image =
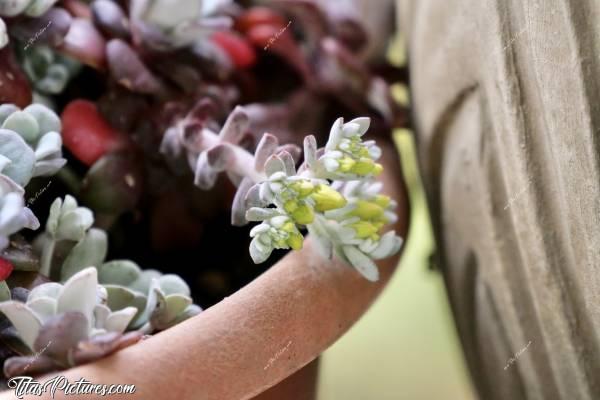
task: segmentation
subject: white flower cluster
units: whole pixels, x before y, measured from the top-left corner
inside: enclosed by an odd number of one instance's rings
[[[279,144],[276,136],[267,133],[263,135],[253,155],[242,147],[240,142],[249,125],[248,111],[239,105],[231,113],[218,134],[214,132],[202,120],[194,122],[194,114],[203,114],[196,110],[166,132],[160,149],[165,153],[178,157],[185,152],[190,166],[195,170],[195,184],[203,189],[212,188],[220,172],[226,172],[238,189],[232,205],[232,224],[242,225],[250,221],[262,222],[251,230],[250,255],[255,263],[265,262],[275,249],[300,249],[303,244],[302,229],[308,230],[326,257],[336,256],[354,267],[369,280],[378,280],[378,271],[373,260],[390,256],[400,249],[403,240],[392,232],[380,234],[384,226],[397,221],[394,212],[395,203],[388,197],[380,193],[383,185],[374,180],[384,169],[377,161],[381,155],[381,149],[372,141],[362,141],[370,125],[370,118],[357,118],[345,123],[341,117],[333,125],[325,148],[318,149],[315,137],[307,136],[304,142],[304,163],[296,171],[296,160],[300,152],[296,146]]]
[[[348,180],[369,178],[380,174],[384,168],[376,162],[381,155],[381,151],[374,141],[362,142],[362,137],[367,131],[370,124],[370,118],[360,117],[343,124],[342,118],[337,119],[332,126],[329,138],[322,154],[319,158],[316,149],[316,143],[309,137],[305,145],[305,156],[308,167],[315,176],[333,180]]]
[[[403,241],[393,230],[382,235],[378,234],[384,225],[395,222],[397,217],[393,210],[396,206],[395,202],[387,196],[380,194],[383,185],[379,182],[363,181],[351,181],[343,184],[341,191],[347,201],[347,205],[341,208],[325,212],[323,216],[319,216],[314,223],[308,226],[308,230],[315,239],[319,249],[325,257],[330,257],[334,254],[354,267],[369,280],[378,280],[378,270],[373,260],[387,258],[400,250]]]
[[[366,278],[373,281],[378,280],[378,270],[373,260],[389,257],[399,251],[403,240],[392,231],[379,235],[384,226],[397,220],[394,210],[396,204],[387,196],[380,194],[383,185],[373,179],[384,169],[376,161],[381,155],[381,151],[373,141],[363,142],[362,138],[369,126],[369,118],[357,118],[345,124],[341,118],[334,123],[326,148],[317,151],[315,137],[307,137],[305,141],[305,164],[296,172],[292,157],[283,150],[273,155],[265,162],[265,178],[246,193],[246,204],[250,207],[246,213],[246,220],[263,222],[251,230],[252,241],[249,249],[253,260],[258,263],[265,261],[274,249],[299,249],[304,241],[299,228],[306,227],[325,257],[330,258],[335,255],[354,267]]]

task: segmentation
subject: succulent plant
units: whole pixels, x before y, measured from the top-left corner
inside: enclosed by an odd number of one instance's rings
[[[21,356],[8,359],[4,365],[4,374],[9,377],[25,373],[40,373],[70,367],[97,359],[136,342],[143,336],[140,332],[124,333],[128,325],[137,312],[137,308],[129,307],[116,311],[111,311],[107,305],[107,290],[98,284],[96,268],[89,267],[74,275],[62,285],[55,282],[46,283],[35,287],[29,294],[26,302],[11,300],[0,303],[0,310],[10,321],[16,330],[18,336],[32,353],[39,353],[28,356]]]
[[[10,329],[0,332],[0,339],[17,338],[25,345],[25,354],[10,358],[4,363],[4,372],[7,377],[25,373],[36,374],[69,367],[97,359],[138,341],[143,335],[166,329],[202,311],[192,300],[189,287],[181,278],[172,274],[163,274],[155,270],[141,270],[134,262],[126,260],[105,261],[107,250],[107,235],[103,230],[91,227],[94,221],[92,212],[84,207],[79,207],[75,199],[67,195],[63,200],[58,198],[52,204],[44,232],[36,242],[41,248],[41,274],[58,275],[58,280],[65,283],[50,282],[35,286],[23,302],[14,298],[5,282],[0,280],[0,311],[10,320],[16,332]],[[0,274],[9,275],[13,265],[0,258]],[[5,254],[23,263],[23,252],[13,248]],[[63,254],[55,254],[58,247]]]
[[[185,154],[189,163],[195,170],[195,184],[204,189],[214,186],[218,173],[226,171],[233,183],[239,186],[233,203],[232,224],[242,225],[250,221],[263,221],[251,233],[250,255],[255,263],[265,262],[274,249],[300,249],[304,240],[300,230],[305,227],[316,238],[325,257],[331,258],[333,254],[354,267],[369,280],[378,280],[377,268],[372,260],[389,257],[400,249],[402,241],[393,231],[381,236],[379,232],[385,224],[395,222],[394,203],[389,197],[379,194],[382,185],[373,180],[384,168],[375,161],[382,155],[374,141],[363,141],[362,137],[369,128],[370,118],[357,118],[346,123],[340,118],[334,122],[325,148],[318,151],[315,137],[307,136],[304,142],[304,163],[297,172],[295,165],[299,155],[295,146],[280,146],[276,136],[264,134],[253,155],[238,144],[250,121],[244,108],[238,106],[230,115],[217,135],[207,126],[195,124],[193,119],[185,118],[165,133],[161,147],[164,152],[172,156]]]
[[[158,271],[150,269],[142,270],[134,262],[127,260],[115,260],[104,263],[107,252],[107,235],[103,230],[91,227],[94,221],[91,210],[78,206],[75,198],[67,195],[63,201],[59,198],[52,204],[46,226],[46,231],[40,239],[42,243],[42,267],[40,272],[49,276],[59,276],[60,281],[65,281],[91,265],[97,268],[99,283],[105,287],[107,292],[107,306],[115,312],[134,306],[137,311],[130,324],[132,328],[141,328],[146,334],[167,328],[200,312],[200,308],[192,303],[189,286],[180,278],[172,274],[164,275]],[[67,250],[60,258],[54,254],[56,246],[68,241]]]
[[[128,231],[147,231],[161,230],[164,236],[201,238],[209,220],[220,221],[232,200],[231,223],[237,226],[259,221],[250,231],[250,257],[256,263],[265,262],[276,249],[300,249],[308,230],[325,258],[338,257],[372,281],[379,277],[374,261],[399,251],[402,241],[394,232],[382,233],[385,224],[395,222],[394,201],[380,193],[383,186],[374,179],[383,169],[377,161],[382,152],[373,141],[362,140],[367,128],[384,133],[406,121],[406,114],[392,101],[386,79],[396,69],[365,53],[372,41],[362,14],[352,0],[333,4],[324,0],[274,0],[235,3],[230,0],[89,0],[17,0],[0,2],[0,74],[0,299],[0,309],[14,324],[0,318],[0,345],[11,342],[19,355],[4,364],[7,375],[41,372],[91,361],[138,340],[142,334],[163,330],[202,311],[192,300],[190,287],[176,275],[143,268],[125,258],[107,261],[110,226],[112,253],[120,257],[133,246],[146,252],[145,241]],[[25,188],[34,177],[51,175],[63,167],[62,144],[78,162],[61,171],[57,191],[67,186],[71,194],[53,201],[44,230],[31,245],[19,232],[23,228],[35,229],[41,224],[24,202]],[[229,292],[255,272],[242,276],[239,262],[231,277],[221,270],[211,278]],[[333,115],[369,115],[349,121],[335,120],[323,149],[316,148],[326,135],[303,138],[303,132],[325,132]],[[194,298],[204,300],[198,272],[179,271],[195,285]],[[14,269],[35,276],[35,284],[17,284],[16,275],[5,281]],[[187,255],[168,253],[160,260],[176,267]],[[180,235],[171,235],[154,222],[158,215]],[[62,119],[42,104],[30,105],[32,97],[56,106]],[[157,244],[148,258],[140,252],[139,260],[150,260],[164,249]],[[187,209],[176,216],[187,225],[172,221],[170,209]],[[223,171],[234,185],[220,185]],[[304,163],[297,167],[303,145]],[[219,290],[210,295],[221,299]]]
[[[62,140],[60,135],[61,125],[60,120],[54,112],[41,104],[32,104],[21,111],[17,106],[10,104],[2,104],[0,108],[0,153],[7,161],[1,172],[20,185],[25,186],[32,177],[53,175],[67,162],[62,156]]]
[[[373,281],[378,279],[377,267],[372,260],[389,257],[400,249],[403,240],[392,231],[380,236],[379,232],[384,225],[395,222],[397,218],[393,211],[395,204],[388,196],[379,194],[383,184],[374,181],[373,177],[382,172],[382,166],[374,161],[381,156],[381,150],[372,142],[363,142],[361,138],[369,127],[369,118],[358,118],[344,124],[341,118],[333,124],[327,144],[321,151],[317,151],[315,138],[310,136],[305,139],[305,162],[297,173],[291,156],[285,151],[271,155],[265,163],[264,168],[267,178],[250,188],[246,194],[246,205],[251,206],[246,213],[246,220],[263,222],[252,230],[254,234],[258,233],[251,242],[250,251],[254,262],[264,262],[274,248],[301,248],[302,239],[298,237],[297,225],[306,227],[315,240],[324,257],[331,258],[333,254],[354,267],[366,278]],[[279,226],[274,226],[273,221],[278,221]]]
[[[35,90],[46,95],[54,95],[59,94],[63,91],[70,79],[78,73],[81,67],[80,63],[71,58],[58,53],[49,46],[41,45],[35,45],[21,52],[20,56],[23,67]]]
[[[44,106],[37,104],[32,104],[21,111],[17,106],[10,104],[2,104],[0,108],[0,250],[6,248],[9,242],[9,236],[24,228],[35,229],[39,228],[39,222],[33,213],[25,205],[23,188],[33,176],[51,175],[63,166],[66,161],[61,156],[60,120],[53,112]]]

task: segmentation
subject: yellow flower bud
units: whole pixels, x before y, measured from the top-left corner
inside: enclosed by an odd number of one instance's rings
[[[284,232],[292,233],[297,231],[296,227],[294,223],[290,221],[287,221],[281,228],[281,230],[286,231]]]
[[[378,231],[387,223],[387,219],[386,218],[382,218],[382,219],[378,221],[374,221],[373,224],[376,227]]]
[[[298,207],[298,202],[294,200],[289,200],[284,203],[284,210],[289,213],[293,213]]]
[[[358,152],[358,155],[361,157],[369,158],[370,156],[369,152],[367,148],[363,146],[363,148],[362,146]]]
[[[384,209],[388,207],[390,205],[391,201],[390,197],[388,196],[379,194],[375,197],[374,202],[378,205]]]
[[[299,224],[306,225],[312,223],[314,219],[314,213],[311,207],[306,204],[302,204],[295,209],[291,214],[291,215],[295,222]]]
[[[375,166],[375,163],[371,160],[367,158],[362,158],[352,167],[351,172],[361,176],[364,176],[370,174],[373,170]]]
[[[293,183],[289,185],[290,188],[297,192],[300,197],[305,197],[309,195],[314,191],[314,187],[313,183],[308,180],[301,180]]]
[[[366,221],[359,221],[350,225],[356,232],[356,237],[361,239],[365,239],[372,236],[372,235],[377,234],[378,229],[371,223]]]
[[[336,209],[345,206],[347,202],[345,198],[338,192],[327,185],[323,184],[319,184],[316,188],[311,197],[315,202],[315,209],[320,212]]]
[[[298,233],[293,233],[295,234],[290,234],[290,235],[287,241],[287,245],[294,250],[299,250],[302,248],[303,244],[303,237],[302,235]]]
[[[349,157],[345,157],[337,161],[340,163],[339,170],[339,171],[344,172],[348,172],[353,168],[356,163],[356,162]]]
[[[381,174],[383,171],[383,167],[381,164],[377,163],[375,163],[372,171],[373,175],[377,176]]]
[[[363,220],[372,220],[382,218],[384,211],[379,205],[374,202],[370,202],[365,200],[360,200],[356,202],[356,207],[350,214],[350,215],[359,217]]]

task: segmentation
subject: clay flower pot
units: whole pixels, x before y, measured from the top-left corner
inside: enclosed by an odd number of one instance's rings
[[[337,260],[326,260],[317,254],[309,236],[302,250],[290,253],[257,279],[204,312],[169,329],[99,361],[39,378],[39,382],[61,375],[74,382],[82,378],[95,384],[132,384],[136,386],[135,394],[111,395],[111,399],[194,399],[235,400],[255,398],[264,399],[312,399],[315,395],[317,363],[313,361],[357,321],[386,284],[394,270],[398,260],[398,255],[379,262],[380,280],[374,283],[367,281],[353,269]],[[408,203],[394,147],[388,143],[382,143],[385,171],[382,175],[386,192],[398,202],[398,223],[393,228],[404,238],[408,229]],[[0,399],[13,399],[15,394],[10,390],[0,394]],[[55,398],[74,398],[57,390]],[[49,392],[39,398],[52,399]],[[80,398],[98,398],[95,394]]]

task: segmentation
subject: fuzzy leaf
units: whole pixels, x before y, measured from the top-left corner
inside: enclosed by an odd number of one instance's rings
[[[105,323],[111,313],[111,312],[110,308],[105,305],[99,304],[97,304],[94,309],[94,328],[98,329],[102,329],[105,325]]]
[[[379,273],[377,267],[373,261],[369,257],[353,246],[343,246],[342,250],[347,259],[354,268],[369,281],[377,281],[379,278]]]
[[[394,231],[390,231],[383,235],[380,239],[378,247],[369,254],[374,259],[381,259],[386,258],[394,254],[399,251],[401,247],[403,242],[402,238],[396,236]]]
[[[159,271],[150,269],[146,269],[142,270],[136,281],[135,281],[129,285],[129,289],[135,290],[144,294],[148,294],[153,278],[159,278],[163,275]]]
[[[4,104],[0,105],[0,125],[2,125],[8,116],[17,111],[19,111],[19,109],[16,105],[12,104]]]
[[[265,133],[262,137],[257,146],[255,153],[255,166],[254,166],[257,171],[263,171],[266,162],[268,158],[274,154],[277,149],[279,142],[277,137],[271,134]]]
[[[46,230],[52,237],[56,236],[56,233],[61,212],[62,204],[62,198],[56,198],[51,205],[48,218],[46,222]]]
[[[329,138],[325,147],[325,151],[330,151],[335,150],[343,137],[343,129],[342,131],[343,123],[343,118],[338,118],[334,123],[331,128]]]
[[[27,305],[33,310],[42,322],[44,322],[56,314],[57,301],[53,298],[49,297],[36,297],[35,299],[27,301]]]
[[[285,171],[288,176],[291,176],[296,175],[295,161],[290,153],[286,151],[281,151],[277,153],[280,158],[281,158],[284,163],[285,167]]]
[[[4,313],[11,322],[19,334],[23,341],[29,348],[33,349],[35,340],[37,337],[41,327],[41,322],[33,310],[32,310],[24,303],[16,301],[8,301],[0,303],[0,312]]]
[[[23,187],[28,183],[32,176],[35,160],[35,156],[33,151],[25,142],[21,136],[11,130],[4,129],[0,129],[0,153],[11,160],[11,163],[4,167],[2,173],[10,178]]]
[[[45,134],[49,132],[61,132],[61,122],[58,116],[52,110],[45,106],[41,104],[31,104],[23,110],[25,112],[34,117],[37,122],[39,129],[40,134]]]
[[[114,285],[102,285],[106,288],[108,295],[108,299],[107,306],[113,311],[117,311],[133,305],[135,301],[136,297],[136,292],[122,286]]]
[[[104,326],[105,330],[112,332],[123,333],[136,314],[138,313],[138,309],[134,307],[128,307],[112,313],[109,315]]]
[[[277,216],[282,214],[275,208],[267,208],[251,207],[246,213],[246,219],[249,221],[263,221],[270,218]]]
[[[264,169],[267,176],[270,176],[278,172],[285,172],[286,168],[284,163],[282,159],[278,156],[276,155],[272,155],[274,156],[269,157],[266,162],[264,166]]]
[[[222,128],[219,134],[221,141],[225,142],[234,143],[238,143],[240,138],[246,130],[249,123],[249,118],[245,111],[243,107],[238,105],[229,115]]]
[[[37,145],[35,152],[36,160],[41,160],[51,155],[55,154],[60,153],[62,145],[62,140],[60,134],[56,132],[52,131],[47,133],[42,136]]]
[[[94,222],[93,213],[87,208],[80,207],[74,210],[65,213],[61,216],[56,233],[56,239],[66,239],[76,241],[83,239],[86,233],[87,229],[89,229]]]
[[[150,321],[153,327],[158,330],[162,330],[167,329],[180,313],[181,313],[193,302],[188,296],[177,294],[173,294],[166,296],[159,290],[155,290],[157,297],[157,304],[150,317]]]
[[[28,297],[28,301],[32,301],[37,298],[42,298],[47,297],[57,299],[59,295],[62,288],[61,284],[54,282],[48,282],[37,286],[33,288],[30,292]]]
[[[59,294],[57,305],[57,313],[63,313],[67,311],[77,311],[82,313],[88,320],[91,328],[93,311],[96,304],[96,288],[98,283],[96,267],[89,267],[72,276],[64,285]]]
[[[242,226],[248,222],[245,217],[246,213],[246,195],[250,189],[254,184],[252,180],[248,178],[243,178],[235,194],[234,199],[232,205],[231,218],[231,222],[233,226]]]
[[[17,133],[28,143],[35,143],[39,137],[39,127],[35,118],[31,115],[23,111],[17,111],[8,116],[0,128],[13,131]]]
[[[98,268],[99,274],[99,282],[103,284],[108,284],[128,286],[139,278],[141,271],[138,265],[131,261],[127,260],[115,260],[103,264]]]
[[[311,135],[304,138],[304,152],[305,162],[309,167],[313,167],[316,163],[317,159],[317,145],[315,137]]]
[[[61,281],[65,281],[76,273],[89,266],[99,266],[105,259],[107,252],[107,235],[103,230],[92,228],[87,231],[85,237],[74,246],[62,265],[61,272]],[[101,276],[98,280],[102,281]]]
[[[180,294],[190,296],[191,294],[190,290],[187,284],[183,279],[176,275],[172,274],[168,274],[161,276],[158,280],[158,284],[162,292],[167,296],[171,294]]]
[[[255,237],[251,242],[249,250],[250,250],[250,254],[252,259],[255,264],[260,264],[268,259],[273,249],[266,249],[258,244],[258,237]]]
[[[202,152],[198,158],[195,169],[195,178],[194,183],[202,189],[207,190],[213,187],[216,181],[218,174],[213,168],[209,165],[206,152]]]

